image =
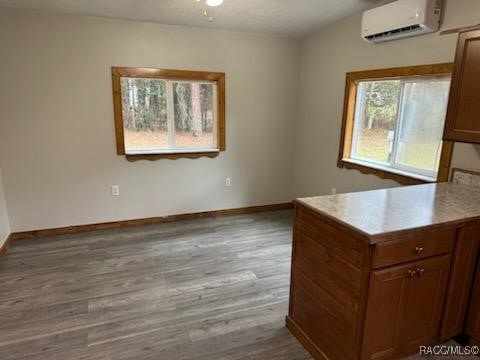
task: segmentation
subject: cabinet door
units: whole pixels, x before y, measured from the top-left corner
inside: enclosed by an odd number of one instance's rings
[[[458,233],[454,254],[452,261],[450,277],[442,322],[441,335],[440,340],[445,341],[449,339],[462,334],[464,330],[467,311],[470,298],[472,285],[475,273],[478,254],[480,243],[480,227],[477,225],[462,227]]]
[[[362,355],[362,359],[386,359],[398,357],[401,353],[401,345],[400,341],[401,333],[401,322],[403,314],[401,310],[404,306],[408,284],[411,279],[409,273],[415,269],[413,265],[407,265],[374,271],[371,275],[363,343]]]
[[[404,319],[402,330],[402,347],[404,352],[408,354],[418,352],[421,345],[430,345],[438,341],[439,336],[440,324],[449,275],[450,269],[450,255],[435,258],[422,262],[416,264],[418,270],[416,274],[408,284],[408,290],[406,293],[405,308],[403,309]]]
[[[450,265],[450,255],[445,255],[418,262],[407,264],[373,272],[371,276],[370,287],[365,326],[362,359],[388,359],[397,357],[401,355],[417,352],[420,345],[427,345],[435,343],[438,338],[441,317],[447,284]]]
[[[472,343],[476,344],[480,344],[480,261],[477,268],[476,279],[474,285],[473,291],[470,303],[470,306],[467,318],[467,326],[466,330],[467,335],[473,339]]]
[[[452,79],[452,83],[445,127],[444,139],[448,140],[465,142],[480,143],[480,35],[480,29],[472,31],[460,33]]]

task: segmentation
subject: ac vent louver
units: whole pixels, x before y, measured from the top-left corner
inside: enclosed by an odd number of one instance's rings
[[[363,13],[361,35],[363,39],[370,43],[376,44],[394,40],[418,36],[435,32],[440,28],[440,23],[442,4],[442,0],[396,0],[387,4],[367,10]]]
[[[368,40],[373,40],[388,37],[399,34],[403,34],[415,32],[422,29],[423,28],[419,25],[411,25],[413,26],[409,26],[397,29],[384,32],[371,35],[364,37]]]

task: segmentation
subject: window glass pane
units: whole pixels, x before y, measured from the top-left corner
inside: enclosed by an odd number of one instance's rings
[[[437,172],[439,163],[442,145],[442,138],[447,106],[450,83],[449,77],[442,79],[434,79],[430,80],[405,82],[403,89],[402,102],[400,113],[401,118],[396,158],[396,163],[403,166],[416,168],[432,172]]]
[[[214,132],[216,119],[214,103],[215,89],[215,84],[204,84],[197,82],[173,82],[173,89],[174,117],[175,136],[175,146],[181,148],[216,148],[216,141]]]
[[[351,157],[360,159],[377,162],[387,163],[391,161],[391,157],[396,126],[401,84],[399,80],[382,80],[380,81],[362,81],[358,83],[352,150]]]
[[[124,124],[124,131],[125,149],[127,153],[144,150],[151,151],[168,147],[167,122],[167,111],[166,82],[161,79],[125,78],[121,78],[122,111]]]

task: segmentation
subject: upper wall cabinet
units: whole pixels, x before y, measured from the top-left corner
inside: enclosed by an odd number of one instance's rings
[[[445,128],[444,139],[454,141],[474,143],[480,143],[480,27],[473,30],[462,32],[460,33],[455,62]]]

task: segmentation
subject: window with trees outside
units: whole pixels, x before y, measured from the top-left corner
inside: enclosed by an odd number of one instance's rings
[[[187,157],[194,158],[202,156],[215,157],[221,151],[225,151],[225,73],[220,73],[140,68],[112,67],[116,134],[117,138],[117,153],[132,158],[172,158]]]
[[[339,167],[351,168],[408,184],[441,181],[447,181],[453,144],[442,140],[450,87],[452,64],[446,64],[420,66],[347,73],[347,81],[344,116],[339,161]]]

